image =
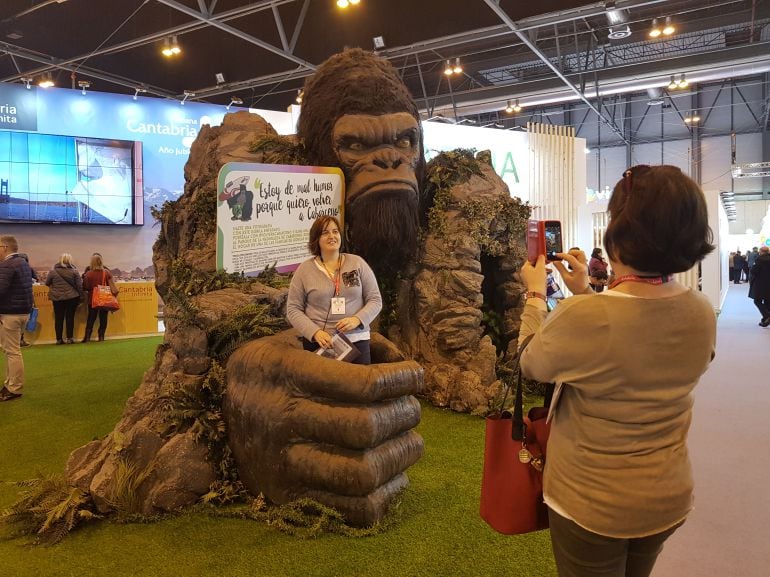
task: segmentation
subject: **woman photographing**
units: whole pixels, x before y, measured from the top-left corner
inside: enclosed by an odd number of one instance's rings
[[[354,344],[360,354],[353,362],[357,364],[370,364],[370,324],[381,310],[382,301],[374,273],[363,259],[355,255],[341,252],[342,239],[339,221],[334,216],[320,216],[312,225],[309,234],[308,248],[314,256],[301,264],[292,277],[287,300],[287,319],[303,338],[304,350],[314,351],[321,347],[327,349],[331,347],[333,334],[340,331]]]
[[[521,356],[522,375],[543,382],[555,382],[554,407],[544,479],[544,496],[549,509],[552,545],[560,577],[648,577],[665,540],[683,523],[692,507],[693,482],[686,441],[692,415],[693,390],[715,354],[716,321],[713,307],[703,295],[674,281],[673,274],[689,270],[713,250],[705,200],[698,185],[674,166],[637,166],[627,170],[615,187],[608,208],[610,218],[603,243],[616,278],[606,291],[595,295],[590,288],[583,254],[561,254],[569,269],[561,262],[553,263],[574,295],[546,317],[545,288],[546,270],[543,256],[533,265],[525,263],[520,274],[528,290],[519,342],[534,332],[534,337]]]

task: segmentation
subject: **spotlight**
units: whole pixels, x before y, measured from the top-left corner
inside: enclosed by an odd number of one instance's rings
[[[87,89],[90,88],[91,84],[89,81],[85,80],[81,80],[77,83],[79,88],[81,88],[81,94],[85,96],[86,94]]]
[[[455,59],[455,63],[452,69],[452,72],[456,74],[461,74],[463,71],[462,65],[461,65],[459,56]]]
[[[672,35],[675,31],[676,29],[672,22],[671,17],[667,15],[665,23],[665,27],[662,30],[662,34],[666,36]]]
[[[685,78],[685,74],[681,74],[680,81],[679,79],[678,86],[680,88],[685,88],[690,85],[689,84],[687,80]]]
[[[348,7],[350,3],[349,0],[337,0],[336,3],[339,8],[344,9]]]
[[[21,80],[21,82],[25,84],[25,88],[28,90],[32,89],[31,88],[31,84],[33,81],[33,79],[29,77],[23,77],[19,79]]]
[[[234,104],[239,105],[239,106],[243,104],[243,100],[240,98],[236,96],[231,96],[231,100],[229,104],[226,106],[226,110],[229,110],[232,105]]]
[[[516,100],[513,107],[513,111],[517,113],[521,111],[522,107],[520,106],[519,101],[517,98]]]
[[[187,99],[195,96],[195,93],[191,91],[187,90],[186,90],[182,93],[184,94],[183,98],[180,102],[181,105],[184,105]]]
[[[505,112],[509,114],[513,113],[514,111],[513,105],[512,104],[510,100],[508,100],[505,108]]]
[[[654,38],[652,39],[657,38],[662,34],[662,30],[659,27],[657,18],[652,19],[652,26],[649,32],[648,33],[649,37]]]
[[[453,73],[453,68],[449,60],[446,60],[445,68],[443,73],[447,76],[451,76]]]
[[[349,3],[352,5],[358,5],[360,2],[360,0],[349,0]]]
[[[148,91],[144,88],[140,87],[136,87],[135,90],[135,92],[133,96],[133,100],[137,100],[139,94],[141,93],[145,93]]]
[[[51,73],[45,73],[38,82],[38,86],[42,88],[48,88],[56,86],[53,80]]]
[[[177,36],[173,35],[164,39],[163,46],[161,51],[162,55],[168,58],[177,55],[181,53],[181,48],[178,43]]]
[[[304,91],[303,89],[299,89],[296,97],[295,100],[296,103],[301,105],[303,100],[304,95]]]
[[[671,79],[669,84],[668,87],[669,90],[673,90],[677,88],[678,88],[679,84],[678,83],[675,79],[674,75],[671,75]]]
[[[693,116],[688,116],[684,118],[684,122],[687,124],[694,124],[700,122],[700,117],[696,114],[691,115]]]

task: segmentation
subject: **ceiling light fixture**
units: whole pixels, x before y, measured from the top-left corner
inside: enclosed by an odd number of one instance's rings
[[[673,24],[670,16],[667,16],[666,19],[664,28],[662,30],[662,34],[666,36],[669,36],[673,34],[676,30],[675,26]]]
[[[133,100],[137,100],[139,94],[141,93],[145,93],[148,91],[144,88],[140,87],[136,87],[135,90],[135,92],[133,96]]]
[[[687,124],[694,124],[699,122],[700,118],[697,114],[693,114],[693,115],[685,117],[683,121]]]
[[[445,68],[443,73],[447,76],[451,76],[453,73],[453,68],[450,62],[450,60],[446,60]]]
[[[226,110],[229,110],[232,105],[234,104],[239,105],[239,106],[243,104],[243,100],[239,97],[235,96],[231,96],[231,98],[230,103],[226,106]]]
[[[56,86],[53,80],[51,73],[45,73],[38,82],[38,86],[42,88],[48,88]]]
[[[455,60],[455,63],[453,67],[453,73],[457,74],[461,74],[463,72],[463,68],[460,62],[460,58],[458,56]]]
[[[360,0],[336,0],[336,5],[341,9],[345,9],[349,7],[351,5],[358,5],[360,2]]]
[[[30,90],[31,88],[31,83],[33,82],[33,78],[27,77],[22,77],[21,76],[20,81],[25,84],[25,89]]]
[[[300,105],[301,105],[304,97],[304,91],[303,89],[299,89],[297,95],[295,99],[295,102]]]
[[[174,36],[169,36],[164,39],[163,46],[161,50],[162,55],[168,58],[181,54],[182,51],[177,39],[177,35],[172,35]]]
[[[681,89],[685,88],[689,86],[689,82],[685,79],[685,75],[683,72],[678,83],[678,87]]]
[[[195,96],[195,93],[191,91],[187,90],[186,90],[182,93],[184,94],[183,98],[180,102],[181,105],[184,105],[187,99]]]
[[[652,26],[648,34],[649,37],[654,39],[659,37],[663,33],[659,26],[657,18],[652,19]]]
[[[505,110],[506,113],[511,114],[514,112],[514,109],[512,104],[510,100],[508,100],[506,105]]]
[[[77,83],[79,88],[81,88],[81,94],[85,96],[87,90],[91,85],[90,81],[85,80],[81,80]]]
[[[513,111],[517,113],[521,111],[522,109],[521,104],[520,106],[519,101],[517,98],[516,100],[513,107]]]
[[[678,88],[679,85],[674,76],[675,75],[671,75],[671,79],[669,84],[668,87],[669,90],[674,90],[674,89]]]

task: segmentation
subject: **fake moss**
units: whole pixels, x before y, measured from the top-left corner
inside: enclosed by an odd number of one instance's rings
[[[426,173],[427,184],[426,191],[428,197],[432,199],[432,204],[428,212],[428,230],[437,236],[442,237],[446,236],[447,231],[446,212],[451,200],[450,192],[453,187],[469,181],[473,176],[483,177],[480,163],[474,156],[474,149],[457,149],[452,151],[441,153],[428,163]]]
[[[289,137],[276,135],[262,137],[257,140],[250,146],[249,151],[256,154],[261,152],[263,156],[262,162],[269,164],[301,165],[308,164],[306,151],[304,145]]]

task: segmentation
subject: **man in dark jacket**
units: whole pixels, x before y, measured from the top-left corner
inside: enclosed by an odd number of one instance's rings
[[[733,276],[734,284],[741,284],[741,277],[744,266],[744,258],[739,249],[735,254],[733,258]]]
[[[0,236],[0,345],[6,357],[6,374],[4,385],[0,391],[0,402],[21,398],[24,381],[24,366],[20,348],[20,336],[33,305],[32,278],[31,270],[27,260],[18,254],[18,243],[14,236]]]
[[[755,305],[762,315],[762,319],[758,325],[765,327],[770,326],[770,247],[766,246],[762,246],[750,273],[750,283],[749,298],[753,299]]]

